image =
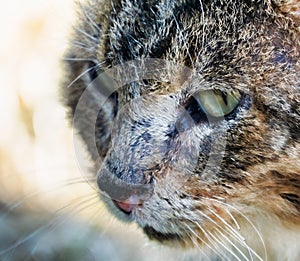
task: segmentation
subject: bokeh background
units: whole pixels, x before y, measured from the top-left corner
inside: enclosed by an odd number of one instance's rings
[[[106,209],[98,199],[94,185],[86,182],[86,178],[79,170],[73,149],[72,130],[65,119],[65,111],[59,102],[59,84],[62,73],[60,64],[67,44],[68,34],[74,20],[74,4],[72,0],[1,0],[0,17],[0,158],[0,260],[159,260],[180,259],[175,251],[150,243],[141,232],[133,225],[121,223],[107,213]]]

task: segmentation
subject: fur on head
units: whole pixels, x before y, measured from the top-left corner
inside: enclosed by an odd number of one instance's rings
[[[118,180],[133,185],[151,185],[151,196],[144,199],[140,194],[138,201],[122,203],[105,198],[110,208],[117,210],[116,205],[127,213],[119,211],[118,215],[131,219],[138,223],[149,237],[165,243],[178,244],[186,248],[199,247],[216,257],[265,259],[267,254],[270,260],[297,260],[300,256],[300,65],[300,5],[298,0],[281,1],[277,0],[238,1],[180,0],[163,1],[115,0],[110,1],[90,0],[80,9],[77,25],[73,31],[68,52],[69,59],[65,66],[65,81],[69,87],[63,89],[64,102],[70,110],[70,119],[74,115],[80,98],[87,86],[105,70],[132,60],[151,58],[159,58],[191,69],[191,73],[184,75],[184,70],[165,70],[177,80],[163,82],[153,79],[144,79],[132,82],[114,92],[99,112],[92,136],[86,130],[95,124],[89,117],[97,106],[97,99],[91,100],[80,112],[75,128],[84,140],[94,162],[101,156],[101,166],[95,163],[100,178],[104,171],[110,181],[98,179],[100,188],[117,186]],[[232,91],[238,91],[240,95],[238,105],[224,117],[209,119],[196,97],[209,90],[217,90],[226,95]],[[219,166],[211,165],[210,157],[222,156]],[[225,134],[226,144],[218,142]],[[98,90],[100,97],[102,85],[99,80]],[[97,151],[91,149],[96,142]],[[129,198],[135,196],[133,191]]]

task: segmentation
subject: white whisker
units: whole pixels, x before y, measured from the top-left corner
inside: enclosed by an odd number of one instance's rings
[[[195,233],[191,227],[186,224],[184,224],[193,235],[197,238],[206,246],[213,252],[218,256],[222,255],[221,253],[217,251],[217,247],[214,248],[211,246],[215,244],[210,245],[212,244],[209,244],[196,233]],[[209,238],[206,239],[210,240]],[[196,243],[197,245],[197,242]]]
[[[78,28],[76,28],[74,29],[90,39],[91,40],[95,42],[99,41],[97,40],[99,39],[95,37],[82,30]]]
[[[32,193],[26,195],[21,199],[8,205],[8,210],[0,216],[0,220],[5,218],[9,213],[20,206],[28,200],[43,194],[57,191],[60,188],[64,188],[67,186],[82,184],[86,184],[89,185],[88,181],[96,180],[96,177],[93,177],[93,179],[88,179],[90,180],[79,178],[69,179],[69,180],[60,184],[58,184],[52,187],[45,191],[46,190],[40,191],[36,191]]]
[[[245,260],[249,260],[250,259],[246,257],[246,256],[236,244],[231,240],[223,233],[218,229],[215,230],[218,231],[220,236],[221,236],[231,245],[236,249],[236,251],[240,253],[245,259]],[[253,258],[251,253],[250,251],[251,260],[253,260]]]
[[[237,221],[233,216],[229,210],[227,208],[226,211],[229,215],[235,224],[238,230],[240,230],[240,227]]]
[[[97,23],[95,23],[95,22],[86,11],[85,7],[83,7],[81,3],[79,3],[80,7],[83,12],[86,19],[88,19],[88,22],[91,22],[86,24],[89,24],[92,29],[99,33],[101,32],[101,28],[99,27]]]
[[[220,226],[221,225],[216,226],[218,227],[224,232],[225,232],[231,236],[233,237],[244,246],[245,246],[248,251],[250,256],[251,256],[251,260],[253,260],[252,254],[250,250],[251,249],[246,243],[244,237],[229,224],[218,214],[214,211],[210,209],[209,209],[211,213],[217,217],[219,219],[225,224],[225,228]],[[218,230],[217,227],[216,229]]]
[[[64,218],[66,209],[72,207],[72,204],[65,206],[56,211],[56,215],[54,219],[46,224],[41,226],[28,235],[21,238],[11,246],[4,249],[0,251],[0,257],[9,253],[30,240],[47,229],[49,229],[53,228],[53,227],[63,223],[69,218],[65,216]],[[68,216],[79,213],[81,211],[89,207],[98,203],[98,195],[93,194],[93,195],[89,194],[88,195],[82,196],[80,197],[85,199],[80,202],[74,202],[73,204],[77,207],[73,208],[69,213],[68,211]],[[82,205],[86,203],[90,203],[94,198],[96,200],[90,204],[82,206]],[[61,221],[60,219],[63,217],[64,217]]]
[[[68,88],[72,87],[71,86],[85,75],[96,68],[95,67],[94,65],[93,67],[91,67],[87,69],[73,80],[67,87]]]
[[[185,232],[188,236],[189,238],[197,249],[201,252],[201,254],[207,257],[208,258],[210,257],[205,253],[204,249],[200,248],[199,244],[193,236],[189,234],[191,233],[195,236],[205,244],[209,247],[211,246],[209,245],[202,239],[197,235],[195,233],[189,226],[190,225],[185,224],[186,228],[187,226],[188,231],[185,230]]]
[[[241,259],[228,247],[220,240],[209,231],[208,230],[208,234],[217,242],[228,252],[238,260],[241,261]],[[228,260],[230,260],[229,258]]]
[[[226,206],[233,209],[234,210],[246,220],[254,230],[258,236],[263,245],[264,250],[265,254],[265,261],[268,260],[267,256],[267,252],[266,248],[265,243],[261,234],[256,227],[249,219],[248,217],[244,215],[241,211],[234,207],[224,202],[214,199],[210,199],[210,200],[217,202]],[[260,260],[263,261],[263,260],[253,249],[249,247],[249,248],[254,255]]]
[[[92,59],[84,58],[73,58],[65,57],[67,58],[62,58],[63,61],[85,61],[92,62],[96,63],[96,61]]]

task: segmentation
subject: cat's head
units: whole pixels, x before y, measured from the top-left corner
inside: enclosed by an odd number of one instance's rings
[[[66,103],[70,107],[75,127],[85,142],[97,171],[99,188],[108,194],[104,201],[119,215],[135,221],[141,226],[149,237],[164,242],[177,242],[184,246],[217,244],[225,238],[246,248],[238,229],[243,224],[242,232],[256,235],[255,240],[260,241],[259,232],[268,231],[267,219],[276,217],[282,225],[299,229],[300,221],[300,133],[300,64],[299,5],[298,1],[136,1],[114,1],[110,4],[92,0],[82,11],[81,21],[75,30],[67,70],[67,81],[73,83],[64,90]],[[259,220],[264,220],[265,226],[257,228]]]

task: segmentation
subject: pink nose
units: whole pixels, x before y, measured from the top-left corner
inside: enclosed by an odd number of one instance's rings
[[[112,200],[116,207],[126,214],[128,214],[129,215],[133,210],[134,209],[139,206],[142,206],[142,201],[137,199],[138,198],[130,197],[130,198],[126,200],[121,202],[122,201]]]
[[[118,208],[123,212],[126,214],[130,214],[135,207],[136,206],[130,203],[125,202],[121,202],[113,200],[113,202],[117,208]]]

